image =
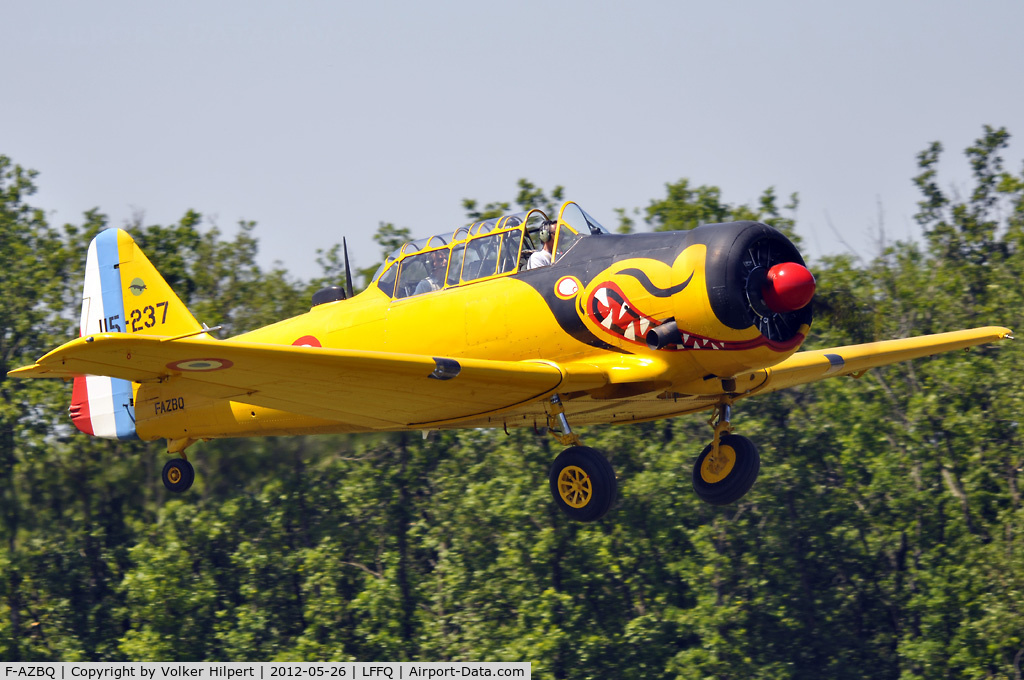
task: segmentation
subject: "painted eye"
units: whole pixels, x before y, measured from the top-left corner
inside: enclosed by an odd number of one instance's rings
[[[555,285],[555,294],[561,298],[567,299],[576,295],[580,288],[579,282],[575,277],[567,276],[559,279]]]

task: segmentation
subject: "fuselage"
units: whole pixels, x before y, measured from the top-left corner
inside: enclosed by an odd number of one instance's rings
[[[575,520],[592,521],[604,515],[615,500],[617,483],[612,465],[574,430],[581,425],[635,423],[711,409],[712,438],[693,464],[693,487],[699,497],[716,506],[735,502],[751,488],[761,464],[755,444],[732,430],[732,405],[749,397],[1012,337],[1011,329],[995,326],[798,352],[810,328],[815,283],[793,243],[771,226],[751,221],[702,226],[685,232],[612,236],[574,203],[566,202],[554,221],[539,210],[496,218],[403,245],[385,260],[365,291],[354,297],[333,286],[316,292],[310,312],[225,340],[215,339],[166,282],[126,230],[108,229],[94,236],[86,256],[80,335],[8,376],[73,380],[71,422],[88,435],[120,439],[166,439],[168,452],[183,454],[166,462],[161,475],[166,489],[179,493],[189,489],[196,473],[183,452],[197,440],[226,437],[347,432],[530,427],[549,430],[566,449],[553,461],[548,478],[556,503]]]
[[[366,290],[353,297],[317,305],[307,313],[237,336],[235,340],[258,343],[317,346],[457,358],[552,362],[562,365],[585,363],[603,368],[610,376],[608,386],[566,396],[566,408],[581,422],[619,422],[655,418],[693,410],[703,402],[690,399],[683,408],[673,401],[680,396],[714,396],[755,386],[765,369],[797,351],[810,325],[810,308],[776,311],[767,309],[759,293],[766,271],[778,262],[802,262],[796,248],[776,229],[754,222],[709,225],[685,232],[621,235],[586,230],[560,219],[560,240],[552,265],[525,271],[521,265],[533,248],[528,219],[502,227],[505,217],[492,228],[403,249],[384,265]],[[139,410],[138,432],[142,438],[209,437],[280,433],[355,431],[364,428],[223,400],[203,404],[192,398],[188,409],[166,412]],[[545,414],[545,404],[540,403],[475,423],[480,426],[525,426]],[[138,390],[137,401],[174,404],[174,386],[148,385]],[[445,265],[437,270],[440,289],[416,293],[432,259]],[[494,264],[473,251],[498,253]]]

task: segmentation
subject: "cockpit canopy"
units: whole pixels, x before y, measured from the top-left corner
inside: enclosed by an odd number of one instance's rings
[[[485,279],[514,274],[524,267],[531,254],[542,248],[538,233],[549,217],[540,208],[485,220],[444,233],[405,243],[390,254],[374,275],[373,283],[390,296],[401,298]],[[552,262],[556,262],[583,237],[609,232],[574,202],[566,202],[560,208],[555,230]]]

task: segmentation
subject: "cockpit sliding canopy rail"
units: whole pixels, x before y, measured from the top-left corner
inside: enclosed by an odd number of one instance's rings
[[[484,220],[457,228],[453,231],[407,242],[391,253],[377,271],[372,280],[382,291],[397,299],[457,285],[517,273],[532,253],[541,247],[536,235],[543,223],[550,220],[546,212],[536,209]],[[570,200],[561,206],[558,217],[553,262],[557,260],[582,237],[609,232],[602,225]]]

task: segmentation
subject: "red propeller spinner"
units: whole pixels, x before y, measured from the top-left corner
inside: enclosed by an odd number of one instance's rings
[[[816,289],[815,279],[807,268],[795,262],[784,262],[770,268],[761,290],[763,299],[766,305],[773,311],[780,314],[796,311],[807,305],[813,297]]]

